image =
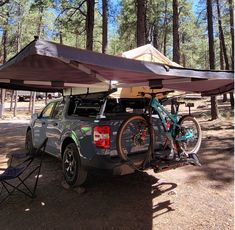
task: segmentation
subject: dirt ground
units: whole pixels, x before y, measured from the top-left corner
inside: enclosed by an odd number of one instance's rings
[[[85,185],[86,193],[80,194],[74,190],[66,190],[61,185],[62,178],[61,161],[46,155],[44,160],[36,198],[32,200],[20,194],[14,195],[0,206],[0,229],[8,230],[15,229],[131,229],[187,230],[191,229],[200,230],[210,229],[227,230],[234,229],[234,142],[233,119],[225,116],[215,121],[209,121],[200,118],[202,111],[195,108],[193,112],[197,113],[203,130],[203,143],[199,154],[203,165],[202,167],[187,166],[173,170],[156,174],[151,170],[141,173],[116,177],[96,175],[91,175]],[[10,153],[24,151],[24,137],[28,121],[21,117],[14,120],[8,117],[0,122],[0,168],[7,163]],[[229,108],[221,108],[221,112],[228,112]]]

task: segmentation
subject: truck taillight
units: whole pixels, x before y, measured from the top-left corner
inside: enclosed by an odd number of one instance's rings
[[[94,129],[93,137],[94,143],[97,147],[104,148],[109,148],[110,146],[110,127],[108,126],[96,126]]]

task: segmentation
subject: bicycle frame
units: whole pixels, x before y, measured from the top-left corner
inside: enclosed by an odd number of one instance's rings
[[[180,138],[176,138],[177,134],[177,129],[181,128],[180,127],[179,123],[178,125],[179,120],[178,113],[178,109],[177,109],[175,114],[172,114],[166,110],[162,104],[156,98],[152,98],[150,102],[150,106],[158,115],[160,119],[165,131],[168,138],[169,139],[172,141],[174,140],[179,141],[185,141],[188,139],[193,137],[193,133],[190,131],[189,131],[183,136],[178,137]],[[166,125],[168,125],[166,119],[169,119],[170,121],[170,127]],[[150,115],[151,117],[151,114]]]

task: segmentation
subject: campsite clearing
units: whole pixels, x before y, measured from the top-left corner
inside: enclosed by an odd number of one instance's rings
[[[234,159],[233,128],[232,120],[224,119],[209,121],[201,120],[203,135],[203,143],[200,154],[203,167],[188,166],[174,170],[157,174],[150,170],[140,173],[118,177],[95,175],[90,176],[86,185],[86,193],[80,194],[73,190],[66,190],[61,186],[62,178],[61,162],[49,156],[45,157],[36,200],[31,200],[19,194],[14,196],[2,204],[0,213],[1,229],[19,229],[19,225],[26,229],[148,229],[195,229],[199,230],[210,229],[234,229],[233,203],[234,199],[233,188],[234,183],[233,166]],[[5,154],[24,151],[25,120],[3,120],[0,124],[0,145],[1,149],[0,156],[2,163],[5,158]]]

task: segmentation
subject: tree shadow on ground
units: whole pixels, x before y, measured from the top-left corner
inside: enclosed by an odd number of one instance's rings
[[[190,180],[194,181],[198,181],[202,175],[208,178],[208,180],[215,182],[214,188],[220,189],[227,184],[234,182],[234,151],[233,138],[216,136],[212,136],[214,137],[207,138],[203,140],[201,148],[198,154],[200,158],[201,164],[202,162],[202,167],[195,167],[194,170],[200,172],[199,175],[197,172],[195,175],[191,176]]]

